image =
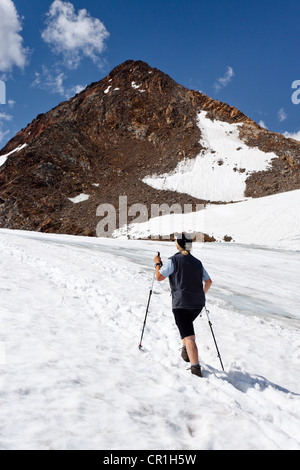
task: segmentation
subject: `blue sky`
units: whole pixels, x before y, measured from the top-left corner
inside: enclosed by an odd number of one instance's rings
[[[175,80],[186,87],[202,91],[208,95],[234,106],[272,131],[300,136],[300,65],[299,57],[300,35],[300,0],[283,1],[279,0],[238,0],[74,0],[70,1],[54,0],[0,0],[0,78],[6,87],[6,104],[0,104],[0,149],[17,132],[35,118],[37,114],[46,112],[87,85],[104,77],[117,65],[129,59],[143,60],[167,73]]]

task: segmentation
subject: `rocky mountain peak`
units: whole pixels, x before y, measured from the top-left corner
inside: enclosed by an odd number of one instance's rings
[[[207,201],[174,191],[156,190],[141,181],[148,175],[170,173],[183,160],[195,158],[202,150],[200,129],[196,118],[200,111],[206,111],[207,118],[240,125],[240,136],[248,146],[267,152],[275,152],[279,157],[269,171],[253,173],[247,180],[247,196],[255,197],[300,188],[299,174],[300,143],[261,128],[253,121],[235,108],[180,85],[166,74],[142,61],[129,60],[114,68],[106,77],[96,83],[92,83],[83,91],[44,114],[39,115],[23,129],[0,151],[0,155],[10,154],[0,169],[0,227],[78,234],[95,235],[97,221],[96,210],[99,204],[108,202],[118,208],[119,195],[127,195],[128,204],[141,203],[148,207],[153,203],[182,204],[194,204]],[[79,202],[72,202],[80,193],[88,196]]]

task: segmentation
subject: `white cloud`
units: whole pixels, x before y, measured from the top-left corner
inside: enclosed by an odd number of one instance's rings
[[[10,99],[9,98],[8,103],[9,108],[13,108],[15,106],[16,102],[14,100]]]
[[[46,66],[42,66],[42,72],[35,72],[35,79],[32,86],[48,91],[52,93],[56,93],[64,96],[65,92],[64,83],[66,76],[64,73],[59,71],[55,72],[50,71]]]
[[[283,134],[286,138],[290,138],[300,141],[300,129],[299,131],[294,133],[284,132],[284,134]]]
[[[66,89],[65,92],[65,96],[66,98],[70,98],[84,90],[86,87],[86,85],[74,85],[76,86],[72,86],[70,89]]]
[[[65,73],[60,70],[56,68],[51,70],[43,64],[41,72],[35,72],[35,79],[31,85],[51,93],[59,94],[63,97],[68,99],[85,88],[85,86],[80,85],[76,85],[69,88],[64,83],[67,77]]]
[[[232,67],[228,66],[226,72],[223,77],[218,78],[214,85],[214,87],[217,92],[228,85],[231,81],[233,76],[235,75],[233,70]]]
[[[98,18],[92,18],[85,8],[76,12],[73,4],[69,2],[60,0],[55,0],[51,5],[47,14],[46,27],[42,33],[42,37],[46,43],[48,43],[55,53],[62,54],[66,65],[70,68],[78,68],[82,57],[87,57],[100,67],[101,63],[100,54],[105,50],[105,41],[109,38],[109,34],[104,25]]]
[[[12,116],[4,112],[0,112],[0,143],[4,138],[10,131],[6,129],[5,128],[5,122],[12,121]]]
[[[278,120],[281,122],[285,121],[287,119],[287,115],[284,109],[282,108],[280,109],[279,110],[277,114],[278,118]]]
[[[23,47],[23,39],[20,33],[22,30],[21,21],[13,1],[11,0],[0,0],[0,71],[4,73],[10,72],[14,66],[16,66],[22,69],[25,67],[28,54],[28,49]]]
[[[268,128],[264,122],[265,121],[261,120],[259,122],[259,126],[261,126],[263,128],[268,129]]]
[[[5,131],[3,130],[1,122],[0,123],[0,144],[4,138],[7,134],[9,134],[10,131],[8,130]],[[2,148],[2,145],[1,146]]]
[[[0,121],[4,120],[6,121],[10,121],[12,120],[12,116],[6,113],[1,113],[0,111]]]

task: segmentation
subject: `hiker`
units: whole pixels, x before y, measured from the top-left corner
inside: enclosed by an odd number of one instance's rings
[[[157,254],[154,259],[156,270],[156,280],[161,281],[168,277],[170,284],[172,295],[172,310],[175,318],[175,322],[179,330],[182,341],[182,351],[181,355],[184,360],[191,363],[191,372],[197,376],[202,377],[201,368],[199,363],[198,350],[195,340],[195,335],[193,322],[199,315],[205,305],[205,295],[211,286],[212,282],[207,272],[204,268],[200,260],[194,257],[190,252],[192,248],[192,241],[185,233],[181,233],[175,240],[178,251],[175,255],[169,258],[166,264],[162,266],[161,259]]]

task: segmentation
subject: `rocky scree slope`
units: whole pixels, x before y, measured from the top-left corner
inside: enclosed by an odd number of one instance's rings
[[[177,192],[157,190],[143,183],[142,178],[153,173],[164,173],[172,171],[181,160],[193,158],[201,151],[201,136],[196,114],[205,109],[209,118],[234,123],[241,123],[240,135],[247,145],[258,148],[266,152],[275,152],[278,156],[268,171],[253,173],[247,180],[245,197],[258,197],[299,188],[300,143],[263,129],[237,109],[179,85],[167,75],[143,62],[129,60],[113,69],[109,75],[48,112],[40,115],[21,131],[0,151],[0,155],[6,155],[22,145],[27,144],[21,151],[11,154],[0,168],[0,227],[7,228],[95,236],[98,220],[96,210],[99,205],[105,203],[113,204],[117,209],[120,195],[127,195],[129,205],[140,203],[145,204],[150,212],[151,204],[194,204],[207,202]],[[75,204],[69,200],[82,193],[89,196],[88,200]]]

